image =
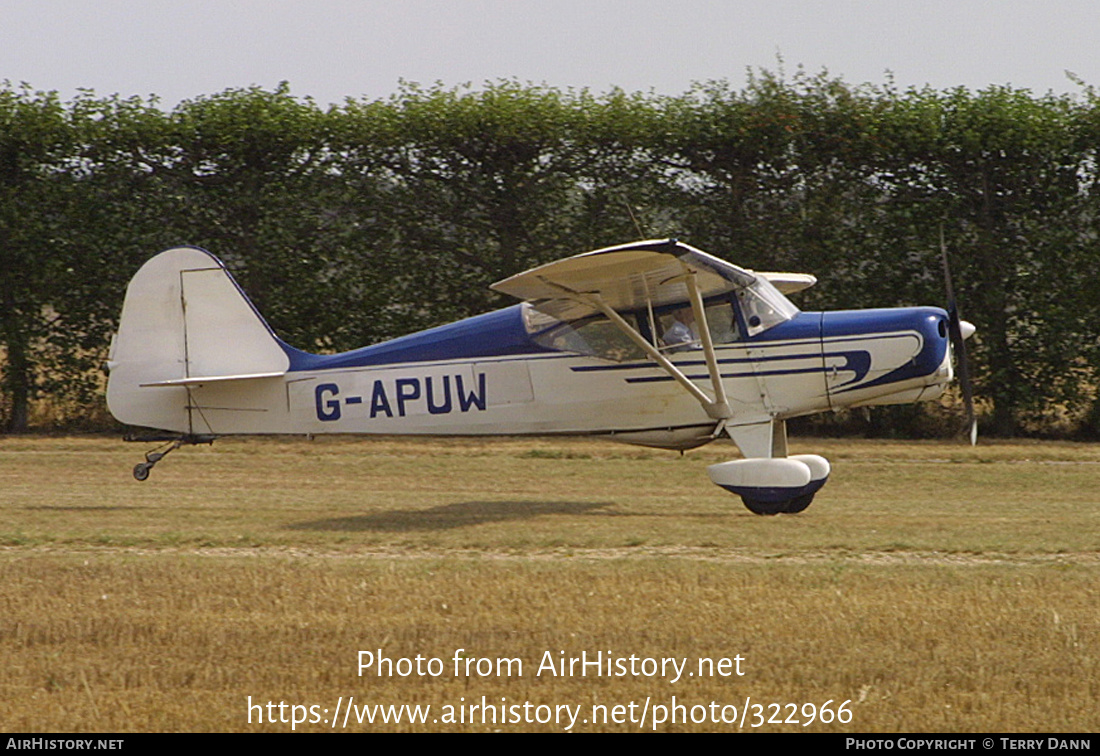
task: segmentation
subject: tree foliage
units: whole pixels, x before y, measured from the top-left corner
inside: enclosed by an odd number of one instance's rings
[[[941,240],[948,251],[964,315],[979,327],[972,348],[987,431],[1052,433],[1054,418],[1075,417],[1082,432],[1100,433],[1100,408],[1094,410],[1100,297],[1090,279],[1098,256],[1097,146],[1100,142],[1100,97],[1086,86],[1078,97],[1038,95],[1008,87],[945,91],[848,84],[827,74],[759,72],[740,91],[724,81],[702,83],[680,96],[557,90],[505,80],[478,88],[405,85],[388,100],[352,100],[325,110],[281,87],[231,90],[161,110],[154,101],[82,94],[72,101],[7,83],[0,88],[0,423],[10,431],[27,428],[37,399],[76,409],[102,405],[100,372],[127,280],[146,257],[171,244],[198,244],[223,258],[278,333],[295,346],[320,351],[348,349],[504,305],[487,284],[542,262],[639,237],[675,236],[746,267],[814,272],[821,282],[799,302],[805,309],[943,303]]]

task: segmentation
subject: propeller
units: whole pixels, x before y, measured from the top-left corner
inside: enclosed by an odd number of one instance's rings
[[[972,446],[976,444],[978,431],[973,399],[973,389],[969,372],[965,341],[976,330],[974,325],[960,318],[957,301],[955,297],[942,225],[940,231],[941,252],[948,303],[947,307],[949,336],[956,358],[958,379],[962,389],[967,421],[968,436]]]

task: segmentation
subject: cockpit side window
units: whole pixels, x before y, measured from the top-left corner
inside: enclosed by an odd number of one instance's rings
[[[606,316],[597,313],[564,320],[549,313],[560,310],[547,299],[547,313],[530,303],[524,303],[522,310],[525,329],[532,341],[547,349],[586,355],[617,362],[648,360],[646,351]],[[712,342],[716,345],[725,345],[751,338],[794,317],[800,311],[762,275],[730,293],[712,296],[704,301],[705,314]],[[662,352],[673,353],[703,348],[692,306],[686,303],[648,307],[632,311],[618,311],[621,316],[640,338]]]
[[[524,320],[527,332],[534,342],[548,349],[577,353],[617,362],[648,360],[644,351],[611,321],[602,315],[593,315],[569,321],[563,321],[529,306],[524,306]],[[624,319],[644,338],[664,353],[674,353],[703,348],[691,305],[662,308],[653,312],[651,322],[649,311],[621,313]],[[712,341],[717,345],[732,343],[740,339],[740,331],[731,296],[724,296],[705,303],[706,318]]]
[[[702,342],[691,305],[685,305],[665,311],[657,317],[657,324],[661,337],[658,347],[670,352],[677,352],[702,348]],[[727,298],[705,303],[705,311],[708,328],[713,343],[717,345],[731,343],[739,339],[739,331],[731,301]]]

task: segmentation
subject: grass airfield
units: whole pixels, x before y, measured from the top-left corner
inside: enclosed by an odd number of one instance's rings
[[[820,453],[833,463],[832,478],[806,513],[758,518],[707,479],[705,465],[737,456],[733,446],[715,444],[683,455],[586,440],[229,439],[173,452],[140,484],[129,473],[148,447],[107,438],[8,438],[0,439],[0,725],[7,731],[633,731],[1096,732],[1100,716],[1100,446],[1048,443],[985,443],[977,448],[941,443],[792,440],[793,451]],[[542,664],[582,656],[637,660],[635,674],[557,674]],[[391,660],[389,674],[358,673],[361,649]],[[686,660],[680,679],[644,669],[645,660]],[[738,657],[743,675],[706,672],[705,662]],[[421,723],[374,705],[430,707]],[[437,674],[410,667],[438,658]]]

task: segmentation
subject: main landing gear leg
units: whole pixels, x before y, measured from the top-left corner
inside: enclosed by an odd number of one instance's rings
[[[198,436],[186,435],[168,439],[166,443],[144,454],[145,461],[136,465],[133,469],[133,477],[139,481],[147,480],[154,465],[170,453],[184,445],[193,445],[203,443],[212,444],[215,436]],[[129,438],[126,440],[143,440],[150,441],[155,440],[162,441],[167,439],[161,438],[149,439],[135,439]]]

